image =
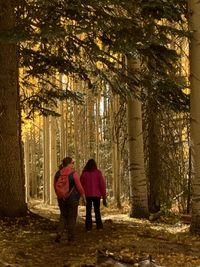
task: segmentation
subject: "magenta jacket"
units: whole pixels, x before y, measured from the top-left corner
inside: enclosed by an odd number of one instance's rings
[[[81,175],[80,180],[85,192],[85,196],[88,197],[101,197],[106,198],[106,189],[105,180],[100,170],[98,169],[96,169],[92,171],[83,171]]]

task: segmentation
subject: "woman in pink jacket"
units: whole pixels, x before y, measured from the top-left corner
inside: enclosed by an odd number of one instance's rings
[[[96,163],[94,159],[90,159],[86,164],[83,170],[81,175],[80,180],[85,192],[86,200],[86,219],[85,223],[86,231],[90,231],[92,228],[92,203],[93,205],[95,214],[96,222],[96,227],[98,230],[103,228],[103,227],[100,210],[100,204],[101,196],[103,199],[103,205],[107,207],[106,198],[106,191],[105,180],[101,172],[97,167]]]

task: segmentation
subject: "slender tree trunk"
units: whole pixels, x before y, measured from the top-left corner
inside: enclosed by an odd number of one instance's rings
[[[42,199],[43,190],[42,185],[43,181],[42,180],[42,176],[41,176],[43,169],[43,165],[42,167],[41,161],[43,157],[42,148],[42,133],[43,135],[41,128],[42,130],[42,124],[43,118],[41,117],[39,117],[38,128],[38,146],[37,159],[38,163],[37,166],[38,180],[37,178],[38,182],[38,190],[37,194],[38,193],[37,197],[41,199]]]
[[[79,106],[78,105],[74,103],[73,108],[73,112],[74,130],[74,142],[75,160],[75,167],[78,172],[79,174],[80,172],[80,157],[79,153],[80,149],[80,140],[79,136],[80,122]],[[78,91],[79,89],[79,83],[76,81],[74,81],[73,84],[73,89],[74,91]]]
[[[0,121],[0,186],[1,190],[0,199],[0,216],[18,216],[26,214],[27,208],[25,201],[25,180],[21,145],[22,147],[21,138],[21,121],[19,99],[18,72],[18,68],[17,64],[18,60],[17,53],[17,48],[16,44],[0,43]],[[14,5],[15,1],[8,1],[0,0],[0,31],[7,30],[15,25]]]
[[[96,149],[95,142],[96,144],[95,135],[95,122],[94,105],[94,95],[89,90],[88,94],[87,109],[88,125],[87,125],[89,132],[89,152],[88,156],[91,158],[97,159],[96,158]]]
[[[121,168],[120,164],[121,164],[120,154],[119,139],[119,135],[116,130],[119,126],[115,119],[117,112],[118,114],[119,108],[119,97],[115,95],[114,97],[113,95],[112,108],[112,115],[111,113],[112,119],[111,118],[112,128],[112,153],[113,179],[113,194],[116,204],[118,208],[121,208],[121,178],[120,176],[121,172]]]
[[[80,141],[79,139],[81,155],[80,160],[80,168],[81,166],[80,174],[82,170],[82,169],[85,165],[85,164],[88,159],[88,152],[87,143],[89,139],[88,137],[87,124],[87,109],[86,105],[81,105],[80,108],[79,128],[80,129]],[[86,94],[86,83],[84,80],[81,85],[82,92],[85,94]]]
[[[30,163],[30,194],[31,198],[37,198],[37,180],[36,163],[36,140],[35,127],[34,120],[31,125],[31,131],[30,135],[31,139],[30,146],[30,160],[31,158]]]
[[[149,171],[149,206],[150,212],[154,213],[159,211],[160,209],[160,202],[159,193],[161,174],[161,166],[159,156],[160,158],[159,144],[158,140],[159,136],[159,123],[157,106],[154,100],[153,99],[149,99],[148,104],[148,139]]]
[[[114,96],[113,96],[109,106],[110,106],[109,112],[111,131],[110,133],[112,142],[111,141],[112,155],[111,153],[112,159],[112,177],[110,183],[112,187],[112,191],[114,199],[116,200],[116,186],[117,168],[117,160],[116,149],[116,145],[114,135],[115,137],[114,126]]]
[[[191,93],[191,151],[193,171],[192,188],[192,210],[191,231],[193,232],[200,233],[200,103],[199,105],[200,97],[200,64],[199,66],[200,58],[200,13],[200,1],[189,0],[188,3],[189,11],[188,9],[189,17],[189,26],[190,30],[193,34],[193,38],[191,39],[190,54],[190,71]]]
[[[27,203],[30,199],[30,147],[29,136],[27,133],[25,137],[24,150],[25,167],[25,175],[26,181],[25,185],[26,191],[26,201]]]
[[[128,135],[129,157],[130,183],[130,187],[131,207],[130,216],[138,218],[147,218],[149,214],[148,209],[147,184],[144,165],[144,154],[143,139],[142,118],[141,103],[138,99],[134,98],[129,98],[128,103]],[[137,71],[140,66],[138,61],[133,59],[128,59],[128,67],[130,72]],[[140,94],[140,88],[135,88]]]
[[[56,195],[54,189],[54,177],[57,170],[57,142],[56,137],[57,139],[56,132],[56,118],[52,116],[51,115],[50,122],[50,160],[49,164],[50,170],[50,175],[48,178],[48,182],[51,184],[49,185],[50,191],[50,204],[54,204],[57,203]]]
[[[60,116],[61,114],[60,119],[60,161],[65,157],[66,153],[66,134],[67,130],[65,126],[66,126],[65,116],[64,112],[65,110],[63,101],[62,101],[59,103],[60,107]],[[60,74],[59,76],[60,86],[60,90],[63,90],[62,77],[64,75]]]
[[[188,165],[189,165],[188,170],[188,181],[187,186],[188,190],[187,201],[187,214],[191,213],[190,212],[191,198],[191,180],[192,172],[191,174],[192,169],[191,158],[191,148],[189,145],[189,157],[188,162],[189,160]]]
[[[57,203],[57,199],[54,188],[54,177],[56,172],[58,168],[57,155],[58,154],[57,149],[57,117],[53,116],[50,116],[50,175],[49,179],[50,187],[49,185],[50,191],[50,205],[58,204]],[[53,84],[56,83],[56,75],[52,76],[52,82]],[[55,106],[54,111],[58,112],[57,107],[56,108]]]
[[[49,181],[50,173],[49,167],[50,161],[49,138],[49,118],[48,116],[43,118],[43,162],[43,199],[45,203],[49,203],[50,201],[50,194],[49,196],[50,189],[50,185]]]
[[[96,161],[98,166],[100,161],[99,159],[100,149],[99,150],[100,142],[100,124],[101,126],[100,121],[100,105],[101,97],[101,93],[99,93],[96,100]]]

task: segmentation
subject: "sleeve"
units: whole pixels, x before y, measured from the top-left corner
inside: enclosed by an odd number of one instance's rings
[[[80,195],[83,196],[85,195],[85,193],[80,181],[79,176],[77,172],[75,172],[74,175],[74,180],[76,188]]]
[[[100,170],[99,172],[100,182],[100,191],[103,198],[106,198],[106,186],[105,179],[102,174]]]

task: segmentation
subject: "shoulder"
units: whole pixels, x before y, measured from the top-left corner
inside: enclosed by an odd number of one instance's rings
[[[80,178],[83,178],[85,175],[85,171],[82,171],[81,176],[80,174]]]
[[[85,170],[83,170],[81,174],[81,177],[83,177],[87,176],[89,172]]]

